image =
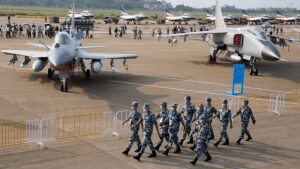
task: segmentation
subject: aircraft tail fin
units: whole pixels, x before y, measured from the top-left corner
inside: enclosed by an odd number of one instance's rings
[[[73,2],[72,7],[72,14],[71,23],[70,34],[74,34],[75,32],[75,27],[74,23],[75,17],[75,5]]]
[[[281,12],[277,10],[276,11],[277,16],[283,16],[285,15]]]
[[[128,13],[126,13],[124,6],[121,6],[120,8],[122,16],[123,15],[128,15]]]
[[[213,14],[208,10],[206,10],[207,17],[208,16],[213,16]]]
[[[216,23],[216,28],[225,28],[226,26],[226,24],[225,24],[223,15],[221,7],[219,0],[216,0],[216,13],[215,11],[216,18],[215,25]]]

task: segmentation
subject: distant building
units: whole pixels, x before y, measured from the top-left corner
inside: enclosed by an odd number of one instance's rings
[[[154,0],[144,0],[144,8],[147,10],[157,10],[172,9],[173,7],[171,3],[170,2],[166,2],[165,0],[160,1]]]

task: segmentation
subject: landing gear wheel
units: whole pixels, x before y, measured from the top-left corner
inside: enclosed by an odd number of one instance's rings
[[[51,68],[49,68],[48,71],[48,78],[51,79],[53,78],[53,72]]]
[[[209,62],[212,62],[213,60],[213,59],[212,55],[209,55]]]
[[[250,71],[250,75],[254,76],[252,75],[257,76],[258,76],[258,69],[255,69],[251,68]]]
[[[68,84],[63,85],[65,84],[61,84],[61,92],[68,92]]]
[[[257,68],[254,72],[254,75],[257,76],[258,76],[258,70]]]
[[[251,65],[250,71],[250,75],[251,75],[254,76],[252,75],[258,76],[258,69],[256,67],[256,59],[255,58],[251,58],[250,61],[250,67]]]
[[[86,72],[86,79],[89,80],[91,79],[91,74],[89,68]]]
[[[68,92],[68,84],[65,84],[64,89],[65,92]]]

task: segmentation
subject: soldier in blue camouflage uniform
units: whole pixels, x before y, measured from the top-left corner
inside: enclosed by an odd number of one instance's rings
[[[195,114],[193,119],[192,124],[195,122],[196,122],[195,127],[192,129],[195,130],[195,128],[196,128],[201,117],[202,116],[206,117],[204,115],[204,104],[200,104],[198,107],[198,108]],[[194,150],[196,147],[196,143],[194,140],[194,145],[191,147],[189,148],[194,151]]]
[[[129,116],[126,120],[122,122],[122,126],[123,125],[129,121],[130,121],[130,136],[129,143],[125,151],[122,152],[123,154],[128,155],[128,153],[130,150],[134,142],[136,142],[138,146],[138,149],[134,151],[137,152],[139,152],[141,148],[141,143],[140,138],[138,133],[139,131],[139,123],[142,117],[141,115],[142,114],[137,111],[138,107],[138,102],[132,102],[131,107],[132,111],[131,111]]]
[[[172,147],[173,144],[177,145],[176,146],[176,151],[175,149],[174,153],[179,153],[181,152],[180,145],[178,139],[178,132],[180,127],[180,123],[182,123],[183,127],[185,128],[183,119],[182,118],[181,114],[177,112],[177,104],[175,103],[172,104],[172,109],[170,113],[169,114],[168,118],[163,122],[160,124],[168,123],[169,125],[169,131],[168,131],[170,136],[168,145],[166,149],[163,153],[164,155],[168,155],[169,151]]]
[[[168,123],[160,125],[161,132],[161,136],[163,137],[159,138],[159,141],[155,147],[156,150],[160,150],[159,149],[162,144],[164,139],[168,142],[169,140],[169,131],[168,133],[169,124]],[[169,110],[167,108],[167,102],[163,102],[162,104],[161,102],[160,109],[161,107],[161,112],[158,114],[156,118],[161,120],[159,124],[164,121],[166,120],[169,115]]]
[[[212,125],[211,126],[213,114],[216,114],[217,112],[217,111],[211,104],[212,101],[210,97],[208,97],[206,101],[206,103],[204,109],[204,115],[205,115],[208,120],[209,118],[208,124],[210,128],[211,138],[212,139],[214,139],[214,134],[213,130]]]
[[[250,107],[248,107],[249,101],[244,99],[243,106],[233,117],[234,118],[240,115],[241,119],[241,128],[242,126],[241,134],[237,142],[235,143],[240,144],[241,140],[243,139],[245,134],[249,137],[245,140],[247,141],[250,141],[252,138],[248,130],[248,126],[250,118],[252,119],[252,122],[254,126],[256,122],[256,121],[254,117],[253,113]]]
[[[223,139],[224,138],[225,138],[225,142],[221,145],[229,145],[229,138],[227,132],[228,123],[230,123],[230,128],[232,128],[231,110],[229,109],[228,108],[228,102],[227,100],[223,100],[222,105],[222,107],[213,118],[214,118],[218,117],[221,124],[220,135],[218,141],[213,145],[216,147],[218,146]]]
[[[193,130],[191,134],[197,133],[196,140],[197,147],[196,152],[196,154],[193,161],[189,162],[194,165],[195,165],[199,158],[200,158],[201,154],[205,154],[207,157],[205,160],[206,163],[212,159],[208,151],[207,150],[207,144],[210,139],[210,128],[207,122],[206,123],[206,118],[205,116],[201,116],[199,122],[199,124]]]
[[[191,130],[191,123],[193,119],[194,114],[196,111],[196,110],[193,104],[192,106],[191,100],[191,96],[187,95],[185,98],[185,105],[182,110],[183,114],[184,112],[183,119],[185,126],[185,130],[183,131],[183,135],[181,140],[180,142],[181,147],[183,143],[187,136],[190,134]],[[193,137],[191,134],[190,139],[187,143],[188,144],[193,144]]]
[[[204,104],[200,104],[199,103],[198,108],[196,112],[192,121],[192,123],[193,123],[198,120],[199,120],[202,115],[204,115]]]
[[[152,157],[156,157],[156,152],[153,145],[151,137],[153,132],[153,125],[154,125],[157,131],[158,136],[161,137],[158,125],[156,119],[155,115],[150,111],[150,105],[149,103],[145,103],[143,109],[144,109],[144,113],[142,117],[142,120],[140,120],[140,123],[144,125],[144,138],[142,143],[142,147],[141,149],[136,156],[132,157],[135,159],[139,161],[147,146],[149,146],[152,152],[148,157],[150,158]]]

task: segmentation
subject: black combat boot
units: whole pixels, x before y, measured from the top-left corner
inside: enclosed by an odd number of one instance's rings
[[[196,147],[196,144],[195,144],[191,147],[190,148],[193,152]]]
[[[179,145],[173,153],[181,153],[181,147],[180,149]]]
[[[195,157],[194,160],[190,162],[191,164],[195,166],[197,161],[197,159]]]
[[[151,153],[148,157],[150,158],[158,156],[156,155],[156,151],[154,150],[152,150],[152,155]]]
[[[190,137],[190,140],[186,143],[189,144],[193,144],[194,143],[193,138],[194,137]]]
[[[221,145],[230,145],[229,140],[227,140]]]
[[[247,141],[253,140],[252,139],[251,135],[250,134],[246,140]]]
[[[239,138],[236,143],[238,144],[242,144],[240,143],[242,139],[242,138]]]
[[[134,155],[133,158],[139,161],[140,161],[141,155],[143,155],[139,153],[139,155],[138,153],[135,157]]]
[[[203,161],[207,162],[212,160],[211,156],[210,155],[208,151],[206,155],[208,157]]]
[[[179,144],[181,145],[179,146],[182,146],[184,141],[184,139],[181,139]]]
[[[168,156],[169,150],[169,148],[167,148],[162,154],[166,155],[167,156]]]
[[[156,149],[154,150],[159,150],[159,149],[161,146],[161,144],[157,144],[154,148]]]
[[[141,149],[143,147],[141,145],[139,146],[138,147],[134,152],[138,153]]]
[[[125,148],[127,149],[122,152],[124,155],[128,155],[128,154],[130,150],[129,148]]]
[[[216,147],[218,147],[219,143],[220,145],[220,140],[218,141],[213,145]]]

